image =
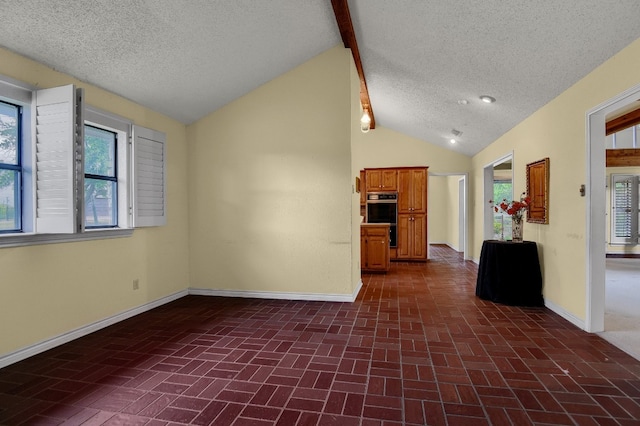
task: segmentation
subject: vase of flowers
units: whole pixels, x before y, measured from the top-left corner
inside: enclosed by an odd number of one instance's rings
[[[512,242],[523,242],[523,216],[525,211],[530,203],[530,197],[525,197],[525,193],[522,193],[519,201],[508,201],[504,199],[499,203],[494,205],[494,211],[499,212],[501,211],[511,216],[512,222]],[[489,201],[493,204],[492,200]]]

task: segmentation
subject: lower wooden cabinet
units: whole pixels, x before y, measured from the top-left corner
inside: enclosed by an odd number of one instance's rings
[[[396,258],[400,260],[427,260],[426,230],[427,215],[423,213],[412,213],[410,214],[398,214],[397,233],[397,251]]]
[[[389,253],[390,226],[381,224],[361,224],[361,271],[380,271],[385,272],[389,270],[390,266],[390,251]]]

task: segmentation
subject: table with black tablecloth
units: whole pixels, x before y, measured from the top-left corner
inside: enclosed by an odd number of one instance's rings
[[[478,271],[476,290],[476,295],[483,299],[504,304],[518,306],[545,306],[542,294],[542,278],[536,242],[529,241],[519,242],[487,240],[483,242]]]

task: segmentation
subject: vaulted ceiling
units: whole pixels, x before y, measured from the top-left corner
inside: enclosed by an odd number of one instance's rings
[[[474,155],[640,36],[640,2],[636,0],[348,0],[376,124],[467,155]],[[0,45],[51,67],[108,90],[188,124],[195,121],[343,41],[329,0],[71,0],[3,0],[0,4]],[[480,94],[495,97],[495,104],[482,104]],[[453,129],[461,132],[455,144],[450,144]]]

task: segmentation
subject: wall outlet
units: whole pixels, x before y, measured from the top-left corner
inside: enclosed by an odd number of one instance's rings
[[[139,288],[139,279],[134,279],[133,282],[133,290],[138,290]]]

